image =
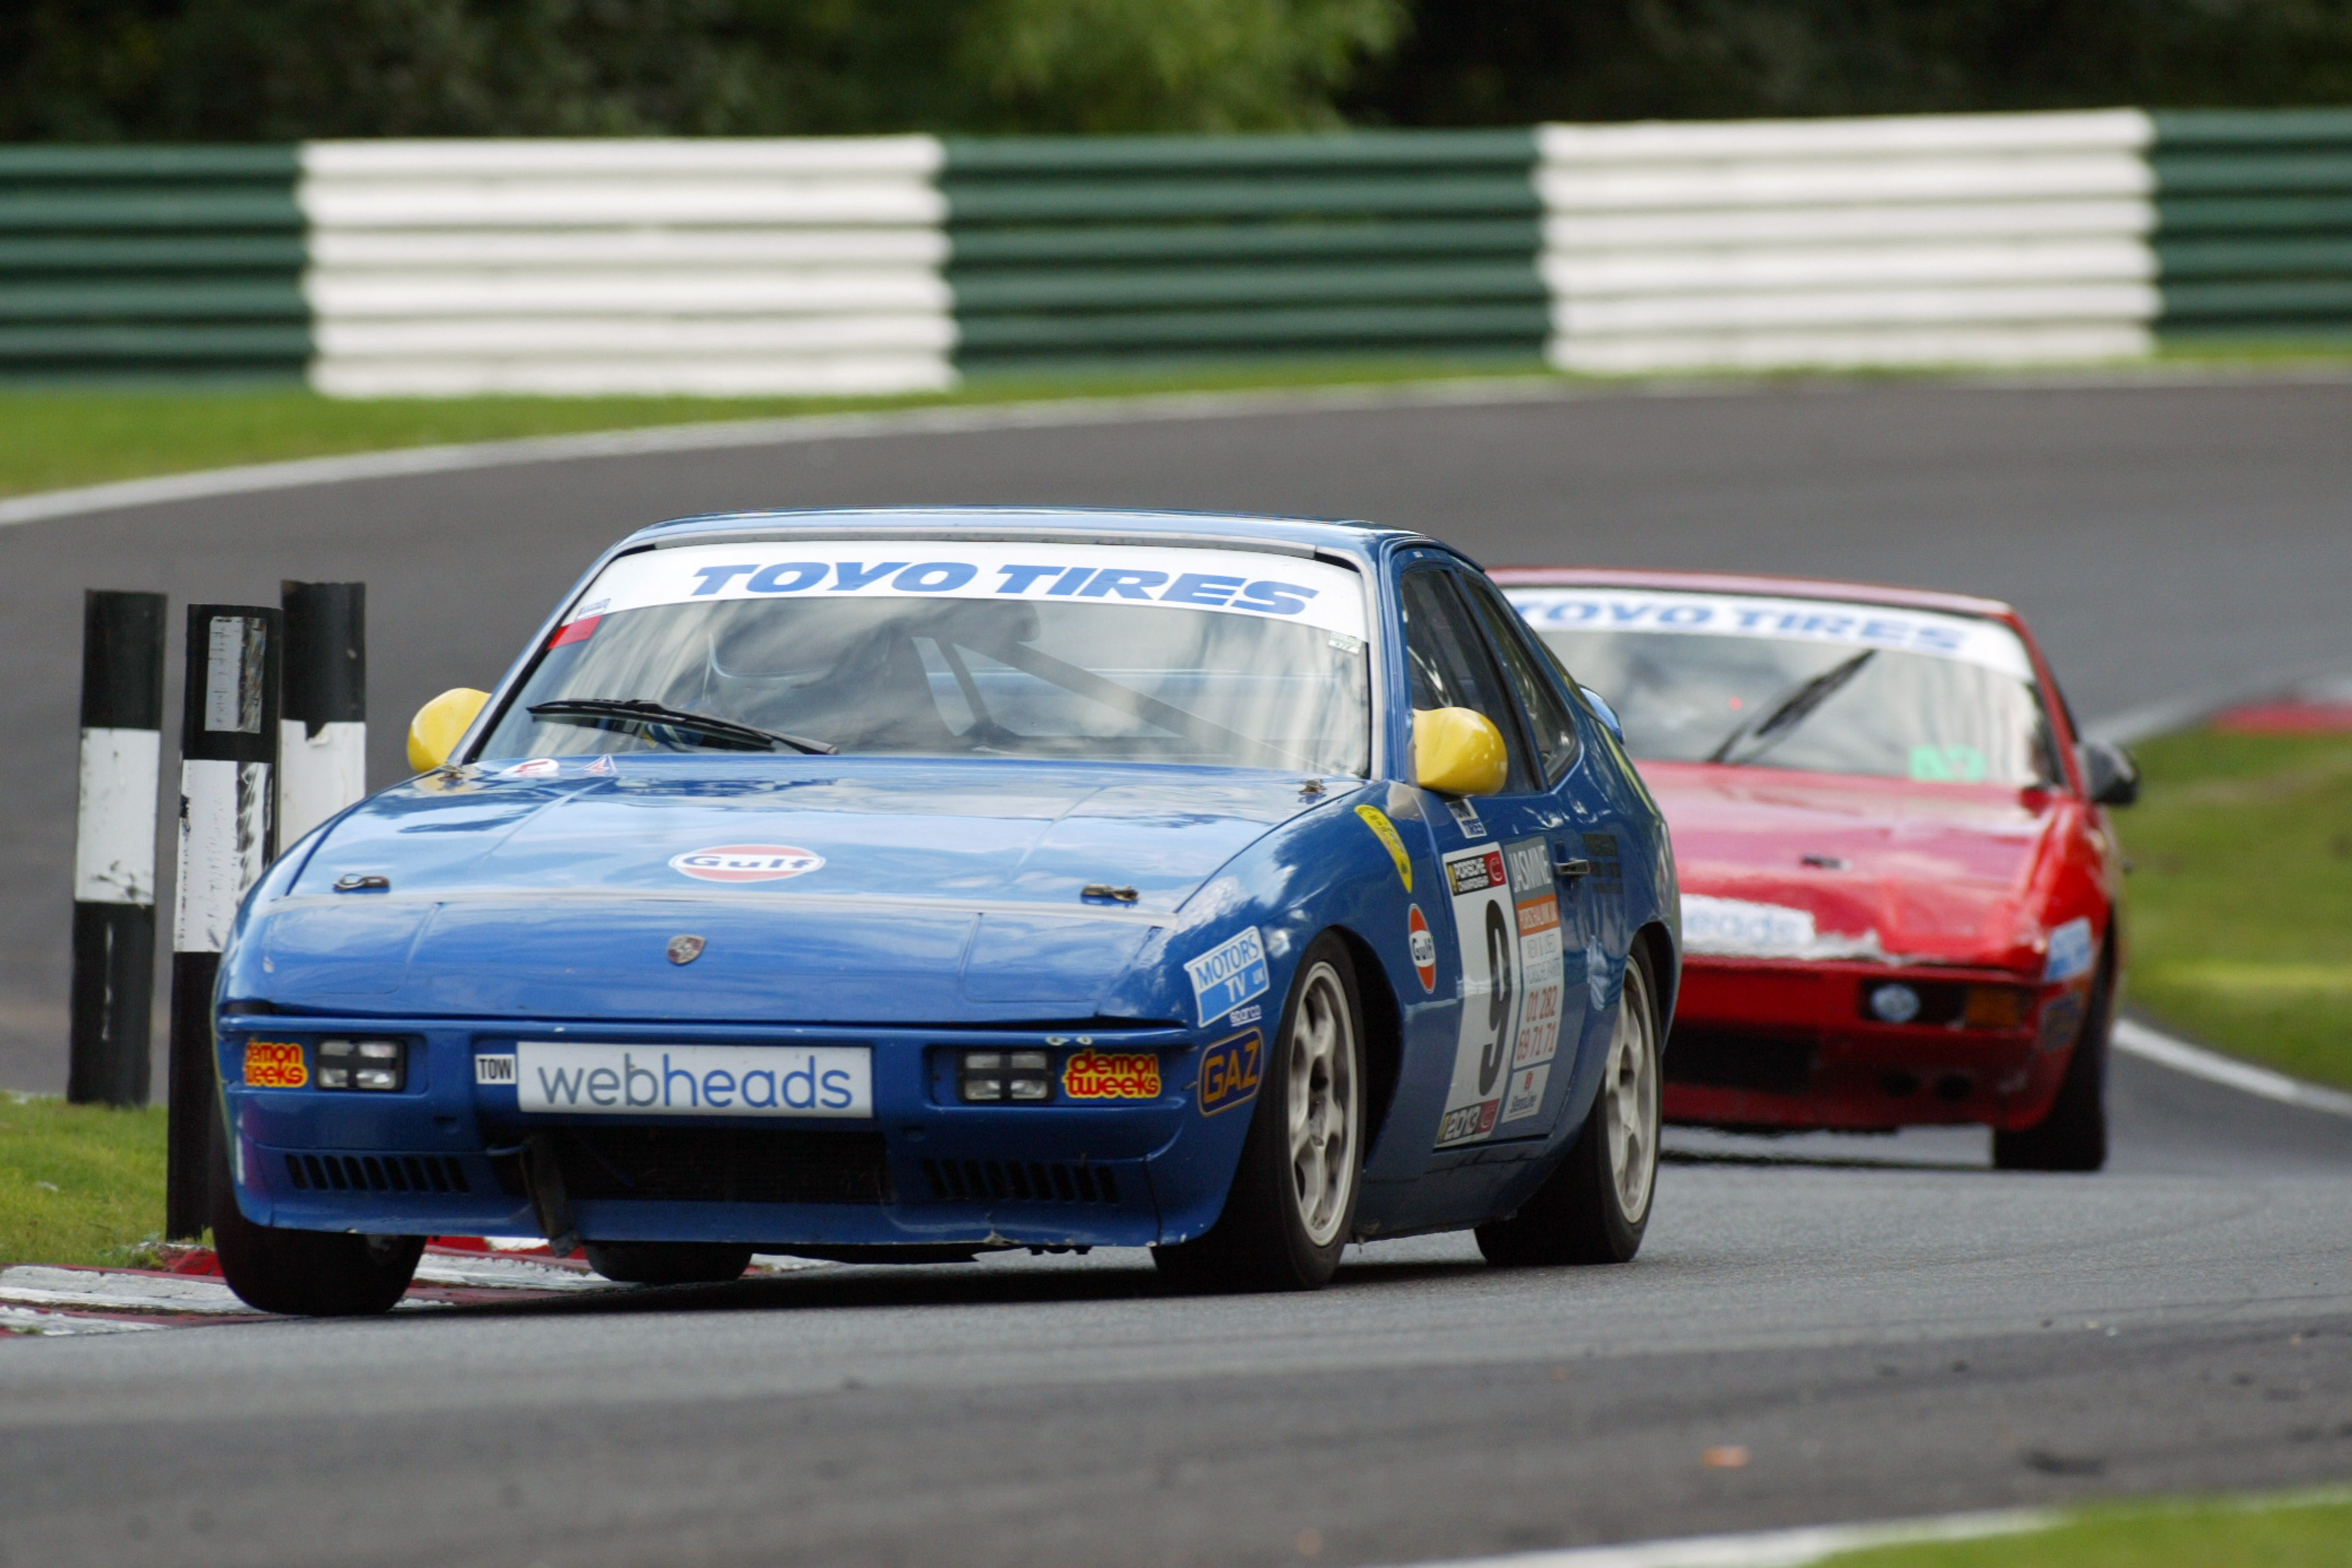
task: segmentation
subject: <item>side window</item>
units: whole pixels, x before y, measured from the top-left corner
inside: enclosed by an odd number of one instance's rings
[[[1465,574],[1460,579],[1475,607],[1530,727],[1546,784],[1557,784],[1575,762],[1580,745],[1577,731],[1565,700],[1549,679],[1546,665],[1530,646],[1532,639],[1517,615],[1486,580]]]
[[[1528,793],[1537,788],[1516,710],[1452,572],[1435,565],[1407,570],[1401,583],[1412,708],[1419,710],[1450,706],[1472,709],[1491,720],[1503,735],[1509,756],[1508,793]]]

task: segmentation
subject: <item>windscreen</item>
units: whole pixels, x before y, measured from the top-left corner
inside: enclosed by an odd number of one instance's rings
[[[1853,603],[1610,589],[1507,588],[1512,603],[1580,681],[1601,692],[1618,711],[1632,755],[1642,760],[1717,763],[1937,782],[2032,786],[2060,779],[2052,737],[2024,647],[2008,627],[1976,618]]]
[[[1140,761],[1362,774],[1369,759],[1369,681],[1364,596],[1356,573],[1327,563],[1249,551],[939,541],[799,541],[698,545],[635,552],[613,562],[571,612],[479,752],[482,758],[689,750]]]

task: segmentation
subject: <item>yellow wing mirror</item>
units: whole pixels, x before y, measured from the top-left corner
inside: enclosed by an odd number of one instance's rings
[[[1508,756],[1503,737],[1494,723],[1484,715],[1465,708],[1451,707],[1413,710],[1412,746],[1416,780],[1422,787],[1450,795],[1481,795],[1499,793],[1507,780]]]
[[[421,773],[442,767],[489,699],[489,694],[474,689],[459,688],[442,692],[417,710],[407,733],[406,751],[410,765]]]

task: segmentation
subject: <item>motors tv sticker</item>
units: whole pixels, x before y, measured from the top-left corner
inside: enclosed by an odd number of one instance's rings
[[[824,858],[803,847],[779,845],[733,845],[702,848],[681,853],[669,859],[670,868],[692,879],[720,883],[751,883],[783,879],[817,870],[826,863]]]
[[[1254,1100],[1261,1084],[1263,1067],[1263,1037],[1254,1030],[1213,1045],[1202,1053],[1197,1103],[1202,1115],[1213,1115]]]
[[[1269,990],[1270,975],[1261,931],[1254,926],[1185,964],[1195,994],[1200,1022],[1202,1027]]]
[[[664,1046],[521,1041],[515,1050],[517,1107],[525,1113],[869,1119],[872,1114],[870,1050],[863,1047],[768,1047]],[[484,1071],[478,1058],[477,1081]]]
[[[1157,1052],[1121,1053],[1083,1049],[1067,1058],[1061,1080],[1065,1097],[1076,1100],[1155,1100],[1162,1094],[1162,1079]]]
[[[1540,1108],[1545,1075],[1530,1075],[1557,1053],[1564,994],[1559,906],[1548,841],[1536,837],[1502,845],[1491,843],[1445,856],[1442,863],[1452,906],[1463,975],[1461,1019],[1454,1072],[1436,1141],[1441,1149],[1490,1137],[1504,1121],[1533,1117]]]
[[[854,539],[743,542],[639,552],[611,562],[552,640],[566,643],[572,624],[656,605],[764,599],[908,598],[1054,601],[1192,610],[1297,621],[1361,643],[1368,633],[1362,579],[1349,567],[1290,555],[1250,551],[1076,543]]]
[[[1821,599],[1709,595],[1622,588],[1507,586],[1505,595],[1537,632],[1630,632],[1790,640],[1935,655],[1990,668],[2029,681],[2034,677],[2023,646],[2011,630],[1991,620],[1869,604]]]

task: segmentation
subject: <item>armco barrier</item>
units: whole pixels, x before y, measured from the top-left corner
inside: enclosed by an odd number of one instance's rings
[[[2156,114],[2153,164],[2158,217],[2155,247],[2161,269],[2164,311],[2159,329],[2167,339],[2230,337],[2292,342],[2352,335],[2352,110],[2271,112],[2190,111]]]
[[[1707,367],[2106,359],[2147,353],[2158,300],[2147,237],[2154,225],[2147,116],[2122,110],[2101,112],[1543,128],[1538,176],[1546,210],[1544,268],[1555,305],[1550,359],[1561,369],[1610,372]]]
[[[856,139],[352,142],[310,143],[302,150],[301,205],[312,223],[310,265],[302,285],[318,320],[312,384],[329,395],[591,394],[850,394],[937,389],[950,384],[953,328],[940,269],[945,255],[936,140],[912,136]]]
[[[1577,372],[2094,361],[2147,355],[2160,340],[2352,338],[2352,111],[2110,111],[1228,137],[344,142],[283,149],[0,149],[0,375],[306,374],[327,394],[835,394],[934,391],[971,374],[1119,370],[1175,362],[1316,357],[1552,364]]]
[[[0,377],[298,378],[310,355],[310,335],[299,279],[305,261],[304,220],[295,199],[296,149],[289,147],[166,149],[0,148]]]
[[[943,170],[961,370],[1099,368],[1170,360],[1349,354],[1537,360],[1547,331],[1548,300],[1535,263],[1539,225],[1528,132],[950,141]]]

